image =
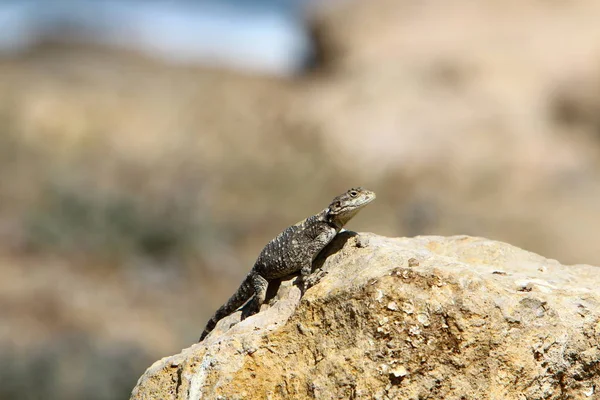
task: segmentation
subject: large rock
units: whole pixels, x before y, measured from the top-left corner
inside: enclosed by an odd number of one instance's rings
[[[500,242],[465,236],[443,237],[389,238],[374,235],[345,232],[333,242],[326,257],[317,261],[329,273],[302,297],[291,281],[283,282],[271,303],[258,314],[228,328],[241,317],[239,312],[222,321],[206,340],[152,365],[140,379],[132,394],[132,399],[287,399],[291,398],[432,399],[600,399],[600,268],[586,265],[565,266],[560,263]],[[204,321],[197,321],[199,334]]]

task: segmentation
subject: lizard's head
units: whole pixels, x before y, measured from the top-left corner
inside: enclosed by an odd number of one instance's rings
[[[364,207],[376,198],[375,192],[359,187],[357,188],[353,188],[342,194],[334,198],[329,206],[327,214],[330,220],[340,226],[343,226],[352,218]]]

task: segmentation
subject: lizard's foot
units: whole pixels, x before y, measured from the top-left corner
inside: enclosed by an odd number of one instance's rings
[[[257,301],[256,302],[253,298],[251,301],[242,308],[242,311],[241,320],[243,320],[253,315],[257,314],[260,310],[260,306]]]
[[[310,288],[320,282],[320,280],[328,274],[328,272],[327,271],[319,270],[310,275],[303,278],[299,276],[299,286],[303,293]]]

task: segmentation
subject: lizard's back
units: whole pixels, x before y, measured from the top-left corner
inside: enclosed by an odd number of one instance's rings
[[[319,225],[319,213],[287,228],[265,246],[259,255],[253,269],[253,271],[268,279],[277,279],[299,271],[301,267],[302,253],[307,250],[306,245],[308,241],[312,239],[324,229],[333,229],[328,226],[324,228]]]

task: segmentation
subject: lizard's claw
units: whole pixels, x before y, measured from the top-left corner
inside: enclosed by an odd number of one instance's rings
[[[300,281],[302,291],[304,292],[313,286],[320,282],[320,280],[328,274],[328,272],[326,271],[320,270],[306,277]]]

